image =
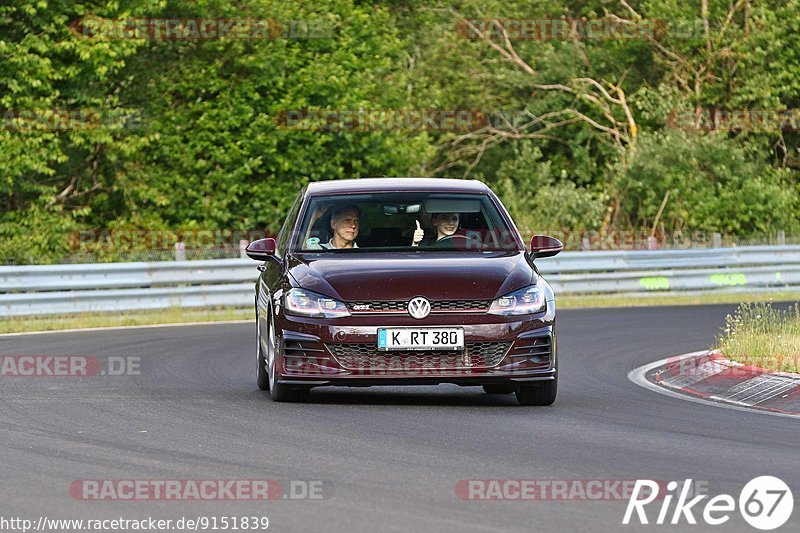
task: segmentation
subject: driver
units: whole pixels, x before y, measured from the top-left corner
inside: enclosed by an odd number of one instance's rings
[[[435,238],[424,238],[424,234],[417,220],[417,229],[414,233],[412,246],[431,246],[441,239],[454,235],[459,228],[460,216],[458,213],[434,213],[430,219],[437,233]]]
[[[333,235],[328,243],[317,243],[307,242],[307,249],[336,249],[359,248],[355,240],[359,233],[361,212],[358,206],[354,205],[348,205],[333,211],[330,222]]]

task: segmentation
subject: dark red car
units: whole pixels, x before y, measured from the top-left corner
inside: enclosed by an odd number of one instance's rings
[[[427,385],[450,383],[466,386],[481,386],[490,394],[514,393],[522,405],[550,405],[556,399],[558,372],[554,292],[538,273],[533,259],[555,255],[564,247],[553,237],[533,236],[529,252],[504,206],[486,185],[478,181],[407,178],[383,178],[312,183],[298,195],[277,238],[255,241],[246,249],[249,257],[264,262],[256,285],[257,385],[277,401],[303,401],[314,386]]]

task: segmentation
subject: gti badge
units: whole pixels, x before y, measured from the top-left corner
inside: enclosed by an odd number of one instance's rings
[[[411,300],[408,305],[408,311],[410,315],[414,318],[419,319],[424,319],[430,314],[431,308],[430,302],[426,298],[422,297],[416,297]]]
[[[353,310],[360,311],[370,310],[371,308],[371,304],[357,304],[352,306]]]

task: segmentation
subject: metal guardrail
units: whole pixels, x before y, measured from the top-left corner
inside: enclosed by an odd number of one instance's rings
[[[543,273],[550,272],[565,273],[574,272],[610,271],[714,267],[721,268],[774,265],[800,265],[800,244],[789,246],[754,246],[730,248],[692,249],[617,251],[563,252],[550,259],[540,261],[537,265]]]
[[[564,252],[553,258],[540,260],[536,265],[557,293],[575,294],[590,293],[616,293],[672,291],[752,289],[800,287],[800,246],[757,246],[747,247],[680,250],[630,251]]]
[[[20,266],[0,267],[0,292],[23,291],[28,292],[58,290],[111,289],[130,287],[143,288],[186,284],[195,285],[205,285],[240,282],[254,282],[257,277],[256,263],[249,259],[237,259],[214,260],[114,263]]]
[[[254,302],[254,282],[257,277],[256,263],[251,259],[231,259],[192,261],[20,266],[0,266],[0,316],[21,316],[108,311],[162,309],[174,307],[192,308],[222,306],[244,307]]]
[[[222,260],[0,267],[0,317],[129,310],[163,309],[172,307],[249,306],[254,302],[253,284],[257,276],[256,263],[248,259],[220,259]],[[539,260],[537,266],[558,294],[621,293],[657,293],[700,290],[729,291],[800,288],[800,246],[754,246],[750,247],[680,250],[564,252],[555,257]]]

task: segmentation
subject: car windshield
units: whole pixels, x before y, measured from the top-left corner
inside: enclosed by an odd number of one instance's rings
[[[292,248],[297,251],[326,253],[407,250],[432,252],[445,251],[503,251],[519,249],[516,231],[510,228],[489,196],[480,194],[428,193],[372,193],[312,197],[299,224]]]

